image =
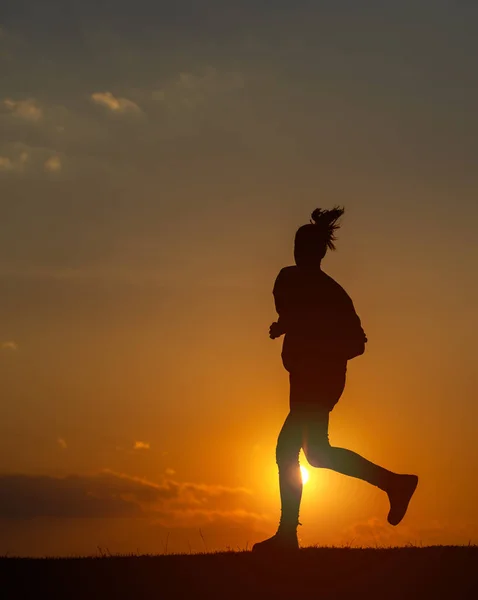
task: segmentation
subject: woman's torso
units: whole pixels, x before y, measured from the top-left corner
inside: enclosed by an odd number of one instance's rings
[[[279,315],[284,324],[286,332],[283,344],[282,356],[285,368],[289,371],[299,369],[312,369],[317,373],[322,372],[323,374],[344,373],[348,361],[341,356],[340,341],[345,334],[351,311],[355,314],[351,300],[341,286],[319,268],[287,267],[279,274],[274,287],[274,295]]]

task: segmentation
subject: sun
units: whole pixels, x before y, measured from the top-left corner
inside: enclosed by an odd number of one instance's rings
[[[307,483],[309,479],[309,475],[308,471],[305,467],[301,465],[300,468],[301,473],[302,483],[305,484]]]

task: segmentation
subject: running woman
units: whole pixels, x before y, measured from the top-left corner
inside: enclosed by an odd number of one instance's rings
[[[253,551],[295,550],[299,548],[297,530],[302,492],[302,481],[299,463],[299,454],[302,447],[310,465],[331,470],[366,481],[384,491],[388,496],[390,507],[388,522],[392,525],[398,525],[404,517],[418,482],[417,475],[396,474],[369,461],[353,451],[331,446],[328,437],[329,415],[343,393],[346,379],[347,361],[364,353],[367,339],[351,299],[342,287],[321,269],[321,263],[328,249],[335,250],[335,232],[339,228],[338,221],[344,212],[343,208],[336,207],[330,210],[314,209],[310,223],[299,228],[295,237],[294,251],[295,265],[282,268],[272,289],[279,320],[271,325],[269,333],[272,340],[285,334],[282,352],[283,365],[289,373],[290,385],[290,410],[279,435],[276,449],[281,503],[281,517],[278,529],[274,536],[253,546]]]

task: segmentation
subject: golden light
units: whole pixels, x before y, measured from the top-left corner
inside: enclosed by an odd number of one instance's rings
[[[305,484],[307,483],[309,479],[309,475],[308,471],[305,467],[301,465],[300,468],[301,473],[302,483]]]

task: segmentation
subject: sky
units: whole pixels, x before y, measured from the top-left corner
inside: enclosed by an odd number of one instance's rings
[[[406,0],[242,1],[205,1],[3,0],[0,21],[0,554],[31,556],[94,554],[99,546],[113,552],[185,552],[248,547],[274,532],[280,512],[274,442],[288,409],[288,379],[280,360],[280,340],[270,341],[267,328],[276,317],[271,288],[279,269],[291,263],[294,233],[316,207],[346,206],[336,252],[326,256],[323,267],[351,294],[369,340],[366,354],[349,363],[347,389],[331,416],[330,439],[398,472],[416,472],[422,479],[404,522],[395,529],[385,523],[389,505],[383,493],[363,482],[309,466],[310,480],[305,486],[299,534],[303,544],[344,545],[465,544],[478,541],[477,352],[478,102],[478,7],[472,1]]]

